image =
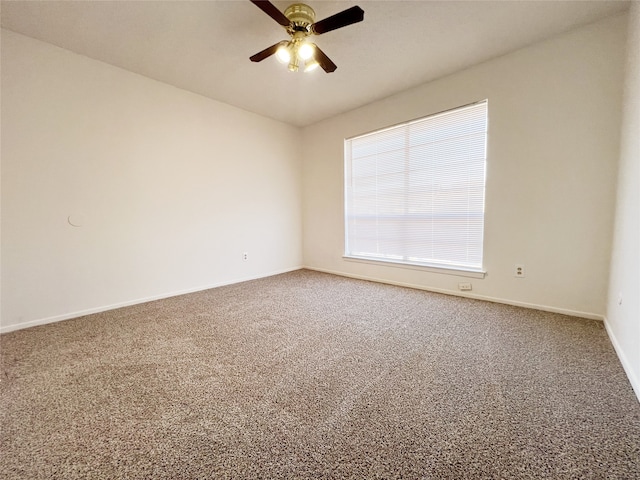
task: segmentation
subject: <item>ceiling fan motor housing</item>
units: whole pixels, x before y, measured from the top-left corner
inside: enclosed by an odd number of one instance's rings
[[[295,31],[300,31],[302,30],[309,31],[310,27],[315,21],[315,12],[312,8],[305,4],[298,3],[290,5],[285,11],[284,14],[293,24],[292,29]]]

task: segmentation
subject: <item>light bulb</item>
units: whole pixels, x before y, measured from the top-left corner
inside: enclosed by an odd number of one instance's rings
[[[291,54],[289,50],[289,45],[287,44],[283,44],[278,47],[278,48],[276,52],[276,56],[278,60],[282,63],[288,64],[290,62],[291,58]]]
[[[306,62],[304,70],[304,72],[309,72],[314,70],[319,67],[319,63],[314,59],[309,60],[311,61]]]
[[[302,43],[299,47],[297,52],[300,59],[304,61],[308,60],[313,57],[314,53],[314,48],[313,44],[309,43]]]

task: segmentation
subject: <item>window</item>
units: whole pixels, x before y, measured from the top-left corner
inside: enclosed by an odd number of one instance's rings
[[[482,271],[487,120],[487,102],[483,101],[371,133],[345,140],[345,257],[476,272]]]

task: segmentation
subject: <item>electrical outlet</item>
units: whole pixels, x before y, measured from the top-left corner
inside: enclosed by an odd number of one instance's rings
[[[244,261],[247,261],[248,259],[248,252],[243,252],[242,257]]]
[[[459,283],[458,286],[459,290],[462,291],[471,291],[472,289],[472,284],[469,282],[465,282],[463,283]]]
[[[525,266],[521,264],[517,264],[515,265],[514,276],[519,278],[523,278],[526,276],[525,267]]]

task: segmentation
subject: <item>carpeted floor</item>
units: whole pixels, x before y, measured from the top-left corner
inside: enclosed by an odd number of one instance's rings
[[[640,407],[600,322],[356,280],[303,270],[281,275],[0,335],[2,366],[0,389],[0,477],[6,479],[208,479],[212,478],[317,479],[379,478],[426,479],[640,479]]]

